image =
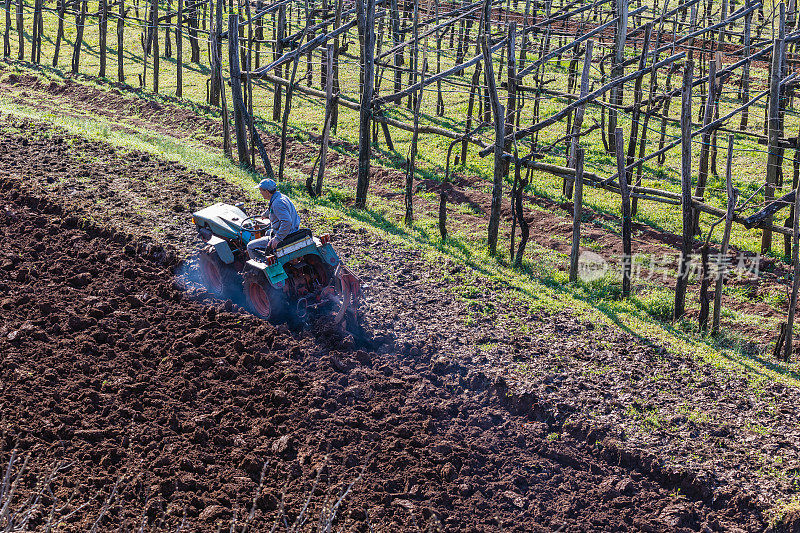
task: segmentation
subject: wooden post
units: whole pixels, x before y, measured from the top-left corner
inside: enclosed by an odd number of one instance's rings
[[[311,87],[313,83],[313,49],[310,48],[306,56],[306,86]],[[306,11],[308,15],[307,25],[314,26],[316,22],[315,14],[316,10],[309,10],[307,1],[306,4]],[[308,40],[312,40],[315,36],[312,32],[308,36]],[[382,18],[380,22],[384,22]]]
[[[567,84],[566,93],[570,94],[574,93],[577,74],[577,68],[579,60],[580,50],[580,43],[577,41],[572,50],[572,57],[569,62]],[[566,140],[566,163],[568,167],[570,163],[571,142],[569,137],[572,132],[573,111],[566,116],[566,126],[565,130]],[[566,193],[565,181],[562,185],[562,191]]]
[[[392,30],[393,45],[396,47],[402,42],[400,31],[400,18],[398,0],[391,0],[390,7],[390,15]],[[402,90],[402,68],[404,61],[404,57],[402,49],[398,49],[394,55],[394,89],[396,93]]]
[[[582,219],[582,203],[583,185],[584,163],[584,149],[578,145],[574,150],[574,167],[576,171],[574,185],[573,218],[572,249],[571,247],[570,261],[569,282],[577,282],[578,263],[580,250],[580,231]]]
[[[222,114],[223,128],[223,150],[227,157],[232,160],[232,153],[230,129],[230,124],[225,87],[222,78],[221,69],[219,70],[220,96],[220,101]]]
[[[414,0],[413,4],[412,27],[412,39],[413,43],[411,51],[411,62],[408,79],[410,87],[416,84],[419,70],[419,2]],[[408,109],[412,110],[415,108],[415,104],[418,94],[410,93],[408,101]]]
[[[515,175],[512,184],[510,197],[511,215],[511,228],[509,242],[509,257],[510,259],[515,257],[515,236],[517,220],[515,203],[517,195],[517,190],[519,183],[520,173],[518,172],[519,166],[518,162],[515,162]],[[515,158],[518,158],[518,148],[515,152]]]
[[[147,5],[144,9],[145,13],[144,17],[148,22],[142,29],[142,73],[139,77],[139,88],[146,89],[146,75],[148,70],[149,58],[152,44],[152,1],[147,3]]]
[[[34,13],[31,36],[31,63],[38,63],[38,59],[41,54],[38,52],[39,48],[41,35],[39,31],[40,27],[40,21],[42,13],[42,6],[41,4],[42,0],[34,0]]]
[[[164,26],[164,33],[165,37],[164,42],[164,54],[165,58],[172,58],[171,30],[172,26],[172,0],[167,0],[167,5],[166,7],[167,13],[164,18],[166,23]]]
[[[200,50],[198,38],[198,30],[199,26],[198,13],[198,8],[195,3],[191,8],[188,21],[189,25],[188,34],[191,51],[191,63],[200,63]],[[221,21],[222,15],[222,0],[217,0],[219,4],[217,7],[218,21]],[[216,45],[221,46],[219,38]],[[216,27],[217,31],[220,32],[219,26]],[[219,52],[221,58],[221,49]]]
[[[691,9],[689,29],[690,33],[694,33],[697,28],[697,24],[698,14],[697,3],[691,5]],[[689,60],[692,61],[694,57],[694,46],[695,38],[693,37],[686,42],[686,46],[689,48],[688,55]],[[702,56],[701,59],[702,62]]]
[[[528,40],[528,21],[530,10],[531,0],[526,0],[522,21],[522,29],[521,34],[519,60],[517,68],[520,71],[524,70],[527,58]],[[526,98],[522,94],[520,105],[519,104],[520,110],[516,116],[515,127],[519,130]]]
[[[99,43],[100,63],[98,76],[102,78],[106,76],[107,56],[107,32],[108,10],[108,5],[107,0],[99,0]]]
[[[417,149],[419,133],[419,117],[421,104],[423,97],[423,90],[420,89],[415,99],[414,118],[414,130],[412,134],[412,139],[410,151],[410,155],[407,166],[405,189],[405,214],[404,221],[407,226],[413,225],[413,179],[415,171]],[[425,61],[422,71],[422,81],[424,81],[425,73],[427,66],[427,61]]]
[[[495,128],[494,161],[494,172],[490,218],[488,226],[488,250],[490,255],[496,254],[502,198],[502,188],[506,167],[503,160],[505,129],[505,115],[503,107],[499,100],[493,68],[492,57],[490,50],[491,27],[490,23],[491,3],[487,0],[484,9],[484,32],[482,42],[482,51],[485,68],[485,78],[490,99],[491,107]]]
[[[744,38],[744,57],[749,57],[751,52],[751,32],[752,12],[745,16]],[[747,103],[749,100],[749,80],[750,62],[746,62],[743,67],[742,75],[741,96],[742,103]],[[741,115],[740,130],[744,131],[747,129],[749,113],[749,107],[745,107]]]
[[[159,48],[159,4],[158,0],[153,0],[153,5],[152,9],[153,17],[151,24],[152,38],[153,70],[153,92],[158,93],[159,91],[159,75],[160,71],[159,64],[160,55]]]
[[[631,288],[631,278],[632,260],[631,237],[630,195],[627,174],[625,170],[626,166],[626,161],[623,132],[622,128],[617,128],[614,135],[618,174],[621,194],[622,234],[623,247],[622,268],[622,293],[623,297],[629,297]]]
[[[327,47],[325,73],[326,88],[325,121],[323,129],[323,134],[321,143],[319,169],[314,191],[316,196],[320,196],[322,191],[322,184],[324,176],[326,164],[332,117],[332,108],[338,104],[334,101],[333,88],[333,67],[334,45],[329,43]]]
[[[252,72],[253,30],[251,7],[251,0],[245,1],[245,15],[247,19],[246,66],[248,72]],[[249,134],[249,144],[248,149],[250,156],[250,164],[252,168],[256,168],[255,131],[255,125],[254,120],[248,120]],[[253,117],[253,80],[252,76],[248,76],[246,80],[247,106],[247,117]]]
[[[240,69],[243,65],[247,71],[247,62],[245,49],[247,40],[244,34],[244,24],[240,24],[237,29],[238,33],[239,50],[240,60]],[[240,16],[245,18],[248,16],[242,11],[243,2],[237,0],[237,5],[236,9]],[[244,109],[247,109],[247,98],[246,81],[243,90],[243,99]],[[230,27],[228,31],[232,31]],[[247,166],[249,166],[248,162]]]
[[[516,32],[516,21],[511,21],[508,26],[507,41],[507,52],[508,56],[507,63],[507,98],[505,122],[505,136],[504,151],[510,153],[512,141],[510,137],[514,133],[515,118],[517,106],[517,84],[518,86],[516,63],[516,48],[515,44]],[[509,161],[503,158],[503,166],[502,171],[504,177],[508,176],[509,170]]]
[[[440,189],[439,205],[438,214],[438,225],[442,241],[445,241],[447,238],[446,219],[447,215],[447,193],[443,183]]]
[[[627,34],[628,10],[628,0],[616,0],[616,13],[618,20],[615,37],[612,73],[612,78],[617,78],[622,76],[624,72],[624,53]],[[617,125],[617,109],[612,106],[609,110],[608,131],[610,147],[615,147],[614,135]],[[618,85],[612,89],[611,98],[611,103],[615,105],[621,105],[623,100],[623,87]]]
[[[521,70],[525,68],[525,63],[527,59],[528,37],[527,27],[528,28],[531,4],[531,0],[526,0],[523,16],[523,24],[522,36],[520,46],[520,56],[518,68]]]
[[[225,89],[222,87],[223,81],[221,71],[222,54],[221,49],[221,41],[223,9],[224,5],[223,0],[216,0],[216,4],[212,5],[214,12],[214,21],[210,36],[211,44],[211,73],[209,101],[210,105],[215,106],[220,105],[221,92]],[[190,36],[192,30],[190,25]]]
[[[784,322],[780,324],[778,337],[776,341],[776,344],[773,350],[773,357],[779,360],[783,359],[783,347],[786,340],[786,329],[788,323]]]
[[[732,163],[734,135],[729,133],[728,142],[728,153],[726,167],[726,177],[727,207],[724,231],[717,262],[714,307],[711,332],[713,336],[719,332],[721,309],[721,302],[725,269],[724,265],[726,261],[735,207],[737,202],[737,191],[733,188],[732,181]]]
[[[705,193],[705,188],[709,173],[709,156],[712,131],[707,129],[702,135],[701,147],[698,178],[694,195],[698,197],[703,197]],[[707,127],[714,119],[714,107],[716,100],[716,95],[717,91],[716,80],[717,65],[715,60],[711,60],[709,64],[707,91],[703,121],[703,127]],[[693,219],[693,231],[696,236],[700,234],[699,220],[700,216],[699,211],[695,211]]]
[[[708,328],[708,322],[710,302],[708,291],[711,279],[709,260],[709,245],[706,241],[701,248],[701,270],[700,303],[700,307],[698,319],[700,333],[705,334]]]
[[[723,69],[722,60],[722,55],[724,51],[724,42],[728,26],[724,25],[720,28],[718,40],[717,40],[715,57],[719,59],[718,70]],[[728,0],[722,0],[722,5],[720,19],[722,21],[727,20],[728,16]],[[735,11],[735,7],[734,9],[731,11]]]
[[[385,23],[385,17],[380,17],[376,31],[376,40],[375,57],[377,58],[381,57],[381,53],[383,42],[383,34]],[[373,119],[372,123],[371,142],[374,148],[378,148],[378,129],[381,123]],[[373,94],[376,99],[380,91],[380,87],[383,77],[380,68],[376,63],[375,85]],[[379,106],[373,105],[373,117],[380,115],[381,113]]]
[[[244,106],[241,82],[241,73],[239,59],[238,22],[238,13],[231,13],[229,16],[228,35],[229,47],[229,60],[231,92],[234,115],[234,125],[239,163],[240,165],[249,166],[249,161],[247,147],[247,138],[243,114],[244,112]]]
[[[585,104],[578,107],[575,113],[574,122],[572,126],[569,163],[569,167],[576,168],[576,156],[580,143],[579,137],[585,113]],[[580,97],[583,98],[587,95],[590,87],[590,76],[594,42],[593,40],[589,40],[586,45],[585,55],[581,77],[580,88]],[[565,178],[562,184],[564,194],[568,198],[572,196],[573,183]]]
[[[10,43],[11,19],[11,0],[5,0],[5,20],[4,43],[3,54],[4,58],[10,57],[11,50]],[[59,28],[60,28],[59,36],[63,34],[63,14],[60,18]],[[59,9],[63,9],[63,4],[64,0],[60,0]],[[60,42],[57,37],[56,51]]]
[[[417,77],[419,69],[419,48],[418,44],[419,8],[419,1],[413,1],[412,30],[412,36],[413,44],[411,52],[411,63],[408,78],[408,85],[413,87],[417,82]],[[411,110],[415,108],[416,94],[410,93],[408,100],[408,109]]]
[[[785,346],[783,357],[784,361],[789,362],[791,357],[793,345],[793,325],[796,309],[798,297],[798,290],[800,287],[800,198],[800,192],[795,192],[793,230],[793,249],[792,253],[793,269],[793,276],[792,291],[790,297],[786,329]]]
[[[472,117],[476,95],[480,99],[480,86],[481,64],[479,61],[475,67],[471,80],[471,82],[466,119],[466,124],[464,133],[465,139],[462,143],[460,161],[463,166],[466,162],[468,145],[469,144],[466,138],[472,130]]]
[[[35,61],[37,64],[41,62],[42,42],[42,39],[44,31],[43,13],[44,9],[43,5],[45,0],[39,0],[39,11],[36,21],[37,19],[36,37],[35,42],[37,51]]]
[[[370,134],[372,114],[372,105],[375,77],[374,67],[375,35],[375,0],[368,0],[364,1],[356,1],[359,27],[364,40],[362,64],[364,69],[364,80],[360,103],[359,138],[359,150],[358,173],[355,206],[363,209],[366,205],[366,199],[369,183],[370,159],[371,155]]]
[[[52,67],[57,67],[61,45],[64,35],[64,24],[66,0],[57,0],[57,13],[58,19],[57,32],[52,63]],[[6,0],[6,33],[5,37],[6,47],[9,52],[3,55],[7,58],[10,53],[10,44],[8,44],[8,37],[10,22],[10,8],[11,4],[10,0]]]
[[[681,173],[682,195],[681,205],[682,209],[683,231],[682,249],[680,258],[675,292],[674,319],[680,319],[685,314],[685,296],[688,283],[689,271],[688,267],[693,243],[693,222],[691,185],[692,179],[691,169],[692,149],[691,141],[692,119],[691,111],[692,107],[692,99],[693,63],[689,60],[685,67],[683,76],[681,122]]]
[[[792,189],[797,189],[800,182],[800,145],[796,145],[794,150],[793,165]],[[792,253],[792,247],[791,236],[784,234],[784,254],[786,257],[790,257]],[[794,209],[793,205],[784,223],[785,227],[790,228],[792,227],[794,216]]]
[[[441,71],[442,41],[443,33],[439,30],[435,31],[436,47],[436,72],[438,75]],[[438,117],[444,117],[445,105],[442,93],[442,87],[441,80],[437,80],[437,92],[436,115]],[[435,8],[435,14],[437,21],[439,17],[439,0],[434,0]],[[470,94],[470,99],[474,99],[472,88]]]
[[[539,122],[540,114],[540,107],[545,78],[544,73],[545,65],[541,65],[536,68],[534,76],[534,82],[537,87],[534,98],[533,111],[534,122]],[[544,37],[540,42],[539,57],[543,57],[549,53],[550,42],[552,26],[548,25]],[[545,5],[545,19],[549,19],[551,14],[552,0],[546,0]],[[538,143],[539,133],[537,132],[534,139],[534,143]],[[601,61],[600,66],[602,73],[603,64]],[[487,123],[490,117],[487,112]],[[605,112],[605,106],[601,109]]]
[[[276,28],[277,35],[276,36],[274,59],[276,59],[282,55],[283,51],[283,41],[286,37],[286,5],[281,5],[278,11],[278,20]],[[282,86],[276,83],[274,89],[273,112],[273,120],[278,121],[281,117]],[[278,67],[276,74],[282,76],[282,67]]]
[[[24,45],[25,41],[24,34],[24,20],[23,16],[24,10],[24,4],[23,0],[17,0],[16,9],[16,21],[18,36],[18,61],[24,61]],[[82,25],[78,30],[80,34],[82,30]]]
[[[262,17],[257,20],[255,32],[255,69],[258,69],[261,65],[261,43],[264,38],[264,17]],[[258,0],[256,7],[257,12],[260,12],[263,8],[263,0]],[[324,16],[327,17],[327,8],[324,8],[325,14]]]
[[[79,72],[80,51],[82,46],[86,15],[87,7],[87,0],[80,1],[80,14],[78,15],[77,32],[73,50],[72,65],[72,73],[75,74]]]
[[[117,22],[117,73],[119,83],[125,83],[124,64],[124,20],[127,14],[125,7],[125,0],[119,0],[119,16]]]
[[[333,88],[334,94],[338,95],[340,93],[339,72],[340,39],[338,35],[334,39],[334,46],[333,69],[334,83]],[[339,27],[342,19],[343,5],[343,0],[337,0],[334,21],[334,26]],[[331,131],[336,132],[338,124],[338,105],[334,105],[332,108],[331,123]]]
[[[37,50],[41,35],[39,31],[39,22],[41,15],[42,6],[41,5],[42,0],[34,0],[33,11],[33,19],[31,31],[31,63],[37,63],[38,61],[37,57],[39,56]]]
[[[463,18],[459,21],[458,30],[459,31],[456,46],[455,64],[459,64],[463,62],[467,46],[465,35],[465,22]],[[463,75],[463,71],[455,73],[457,77]],[[466,1],[462,1],[462,6],[466,6]],[[418,1],[414,1],[414,5],[418,5]],[[455,26],[453,30],[455,34]]]
[[[182,97],[183,75],[183,49],[182,45],[183,39],[183,9],[184,5],[183,0],[177,0],[177,22],[175,35],[176,43],[176,65],[177,69],[176,78],[176,97]]]
[[[781,120],[781,85],[783,65],[784,44],[785,3],[780,4],[779,36],[775,39],[772,57],[770,77],[770,91],[768,113],[768,152],[766,182],[764,193],[764,201],[768,204],[774,197],[775,187],[777,183],[778,170],[782,160],[782,149],[778,146],[782,135]],[[773,216],[769,215],[765,221],[766,225],[762,231],[761,253],[765,255],[772,247],[772,233],[771,226]]]
[[[635,159],[637,144],[637,139],[639,135],[643,92],[642,87],[644,75],[637,77],[635,82],[634,95],[634,107],[632,113],[629,143],[627,154],[627,165],[632,164]],[[646,66],[649,49],[652,30],[652,23],[648,23],[645,28],[645,32],[642,50],[638,66],[638,70],[643,70]],[[627,174],[627,183],[631,185],[633,168]]]

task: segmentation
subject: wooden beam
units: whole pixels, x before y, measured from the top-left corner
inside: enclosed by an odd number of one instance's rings
[[[239,163],[240,165],[249,166],[249,161],[245,123],[243,113],[245,112],[242,92],[239,59],[239,53],[238,32],[230,32],[229,45],[229,54],[230,82],[234,113],[234,125]],[[232,12],[229,16],[229,28],[234,28],[238,27],[238,14]]]
[[[363,38],[362,61],[364,71],[362,92],[359,110],[360,115],[359,126],[359,151],[357,185],[355,203],[356,208],[364,208],[366,204],[366,199],[369,182],[369,175],[371,152],[370,133],[372,122],[372,109],[375,72],[374,68],[375,38],[375,0],[368,0],[364,2],[357,0],[358,12],[358,23],[360,32]]]
[[[692,179],[692,172],[691,168],[692,160],[691,126],[693,64],[690,60],[686,66],[683,74],[681,120],[682,131],[681,140],[682,151],[681,156],[682,218],[682,243],[675,292],[673,319],[678,321],[685,313],[685,297],[688,284],[689,271],[688,267],[693,244],[693,217],[691,191]]]

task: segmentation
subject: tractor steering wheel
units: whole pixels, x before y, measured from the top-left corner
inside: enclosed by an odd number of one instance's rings
[[[262,215],[253,215],[245,218],[241,223],[242,227],[245,227],[245,223],[252,220],[253,227],[247,229],[254,231],[260,231],[269,229],[271,224],[268,220],[264,221]]]

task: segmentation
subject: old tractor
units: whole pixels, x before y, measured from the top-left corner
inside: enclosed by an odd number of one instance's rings
[[[250,241],[270,234],[270,221],[265,217],[246,214],[243,204],[218,203],[193,213],[192,218],[200,237],[205,243],[199,254],[199,270],[202,281],[210,292],[222,298],[229,298],[243,305],[256,316],[269,320],[281,320],[287,315],[304,319],[310,311],[335,314],[335,324],[346,324],[349,330],[358,327],[358,302],[361,295],[361,282],[342,262],[330,243],[330,237],[327,233],[316,238],[309,229],[303,228],[287,236],[276,250],[256,259],[249,259],[246,247]]]

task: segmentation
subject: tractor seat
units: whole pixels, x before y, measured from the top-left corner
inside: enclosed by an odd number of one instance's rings
[[[302,228],[298,230],[289,234],[278,246],[283,247],[298,241],[308,238],[312,236],[312,231],[307,228]]]

